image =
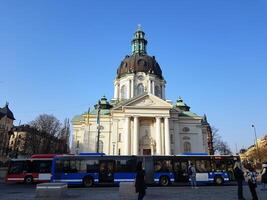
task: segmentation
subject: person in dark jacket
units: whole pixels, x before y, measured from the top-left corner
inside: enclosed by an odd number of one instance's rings
[[[248,185],[252,196],[252,200],[258,200],[257,193],[256,194],[257,181],[256,172],[252,166],[250,166],[249,165],[247,174],[248,180]]]
[[[261,179],[262,189],[260,190],[267,190],[266,185],[267,187],[267,163],[264,163],[262,166]]]
[[[143,200],[144,197],[146,193],[146,189],[145,176],[145,172],[142,167],[142,162],[138,162],[136,172],[136,178],[135,183],[136,193],[140,193],[138,195],[138,200]]]
[[[234,175],[237,182],[238,190],[238,199],[240,200],[244,200],[243,193],[243,184],[244,178],[243,171],[242,171],[240,162],[236,162],[234,166]]]

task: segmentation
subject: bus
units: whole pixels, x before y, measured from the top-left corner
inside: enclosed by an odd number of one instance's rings
[[[52,162],[53,158],[58,154],[36,154],[31,156],[31,158],[27,159],[12,159],[9,161],[8,172],[7,170],[6,181],[7,183],[18,182],[22,182],[28,184],[30,184],[36,182],[49,182],[51,178],[51,170]]]
[[[135,172],[137,163],[142,160],[146,175],[146,182],[149,184],[158,184],[162,186],[167,186],[173,183],[189,183],[188,167],[191,162],[195,165],[197,173],[196,178],[199,183],[213,183],[217,185],[221,185],[232,180],[233,180],[233,170],[234,162],[240,159],[236,156],[219,156],[197,155],[158,156],[117,156],[95,155],[74,155],[70,156],[57,156],[53,159],[52,166],[52,173],[51,182],[63,182],[69,185],[81,185],[88,187],[102,183],[106,184],[108,183],[117,184],[121,182],[134,182],[136,173]]]

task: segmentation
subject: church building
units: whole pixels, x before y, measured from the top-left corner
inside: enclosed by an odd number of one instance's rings
[[[147,41],[141,27],[138,27],[131,42],[132,54],[125,56],[117,70],[117,74],[114,83],[114,96],[109,102],[105,96],[95,105],[95,109],[76,116],[72,119],[73,131],[73,140],[72,149],[73,153],[88,152],[102,152],[108,155],[175,155],[185,153],[212,153],[211,129],[206,116],[200,116],[192,112],[187,104],[179,97],[175,104],[166,99],[165,93],[166,83],[160,66],[155,57],[147,54]]]

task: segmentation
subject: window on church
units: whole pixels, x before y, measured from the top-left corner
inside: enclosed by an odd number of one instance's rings
[[[191,152],[191,143],[189,142],[184,142],[184,152]]]
[[[119,142],[123,141],[121,139],[121,133],[119,133],[118,138],[118,142]]]
[[[118,149],[118,155],[121,155],[121,149]]]
[[[137,95],[140,95],[144,93],[144,87],[142,83],[140,83],[139,85],[138,83],[137,90]]]
[[[77,140],[76,148],[79,148],[79,140]]]
[[[159,86],[155,86],[155,95],[159,97],[161,97],[161,91]]]
[[[121,88],[121,99],[126,99],[127,97],[127,90],[125,85],[124,84]]]
[[[171,144],[174,144],[174,135],[172,133],[170,136]]]

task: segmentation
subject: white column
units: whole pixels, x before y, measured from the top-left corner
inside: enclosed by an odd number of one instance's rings
[[[169,121],[168,117],[165,117],[164,120],[164,131],[165,129],[164,133],[165,131],[164,137],[165,135],[165,155],[170,155],[171,151],[170,153],[170,141],[169,126]]]
[[[152,93],[151,88],[151,80],[148,80],[148,93]]]
[[[130,140],[129,133],[129,124],[130,120],[129,117],[125,117],[125,128],[124,126],[125,131],[124,129],[125,136],[124,140],[126,141],[124,141],[125,147],[125,155],[129,155],[129,138]]]
[[[131,89],[130,85],[131,81],[129,79],[128,81],[127,93],[127,97],[129,100],[130,96],[130,91],[131,93],[130,89]]]
[[[156,155],[161,155],[161,130],[160,132],[161,128],[160,125],[161,121],[160,117],[156,117]]]
[[[134,79],[132,79],[131,82],[131,98],[135,97],[134,96]]]
[[[114,98],[116,99],[120,98],[118,96],[118,83],[115,83],[114,94]]]
[[[133,155],[138,155],[139,151],[139,135],[138,137],[139,133],[139,128],[138,121],[139,123],[138,118],[137,116],[134,116],[134,123],[133,138]]]
[[[152,82],[152,92],[151,92],[154,96],[155,94],[154,89],[155,91],[155,84],[153,79]]]

